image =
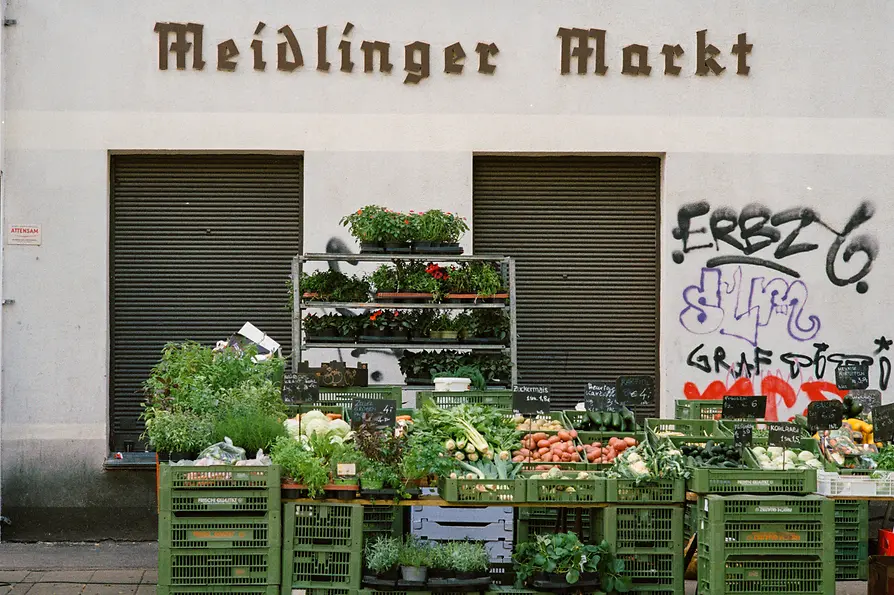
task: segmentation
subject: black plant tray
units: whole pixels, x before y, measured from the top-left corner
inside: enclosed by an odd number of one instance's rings
[[[434,247],[420,248],[418,249],[414,248],[414,253],[424,255],[459,255],[463,254],[464,249],[460,246],[455,247]]]
[[[424,590],[428,583],[424,582],[403,581],[402,579],[397,581],[397,585],[398,589],[402,590],[415,591],[420,591]]]
[[[600,584],[599,578],[591,580],[581,580],[572,585],[564,581],[534,580],[530,582],[530,586],[535,590],[564,594],[593,592],[598,591]]]
[[[398,585],[398,581],[394,579],[390,579],[380,578],[373,575],[363,575],[362,580],[362,584],[368,587],[393,589]]]
[[[468,579],[448,578],[444,579],[428,579],[428,588],[432,591],[468,592],[483,591],[491,584],[492,580],[491,576],[485,576],[476,578]]]
[[[360,490],[360,495],[362,499],[375,500],[392,500],[397,496],[397,491],[390,488],[386,488],[375,490],[369,490],[361,487]]]
[[[388,343],[399,342],[402,340],[398,337],[390,336],[372,336],[360,335],[360,341],[364,343]]]

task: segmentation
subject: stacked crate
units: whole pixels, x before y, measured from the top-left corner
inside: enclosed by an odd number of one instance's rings
[[[864,581],[868,579],[868,515],[869,505],[868,501],[846,500],[836,500],[834,504],[835,530],[835,569],[836,580],[843,581]]]
[[[282,578],[282,595],[289,595],[296,592],[302,592],[306,595],[336,595],[360,588],[363,562],[364,512],[362,505],[348,504],[308,504],[289,502],[283,506],[284,522],[282,556],[283,571]]]
[[[238,466],[188,467],[161,465],[160,470],[159,511],[159,570],[157,592],[161,595],[178,595],[194,593],[227,593],[275,595],[279,592],[282,519],[280,509],[280,470],[277,466],[260,467]]]
[[[407,507],[388,505],[364,505],[363,510],[363,544],[365,549],[367,543],[374,541],[378,536],[395,537],[401,538],[404,533],[404,514]]]
[[[605,540],[612,544],[616,556],[624,562],[624,570],[622,574],[632,581],[632,592],[668,595],[684,595],[684,573],[683,560],[684,512],[683,503],[685,492],[682,481],[661,482],[656,484],[638,486],[624,480],[610,479],[608,483],[607,498],[611,504],[602,512],[603,520],[598,540]]]
[[[834,542],[825,534],[834,522],[834,502],[821,496],[743,495],[728,496],[708,495],[699,498],[699,519],[698,523],[699,551],[698,560],[699,592],[715,595],[765,593],[797,593],[801,595],[829,595],[834,593]]]

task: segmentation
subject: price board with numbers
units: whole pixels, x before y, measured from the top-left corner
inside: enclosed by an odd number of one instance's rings
[[[282,391],[282,396],[283,402],[289,405],[296,405],[311,402],[316,402],[319,398],[319,385],[317,377],[312,374],[285,372],[283,376]]]
[[[764,419],[766,412],[766,404],[767,398],[765,395],[743,396],[736,396],[728,395],[723,397],[722,410],[722,418],[727,419]]]
[[[350,417],[351,417],[351,427],[356,430],[365,423],[370,423],[375,429],[384,430],[395,427],[396,421],[396,412],[397,406],[396,401],[387,399],[368,399],[358,398],[353,400]]]
[[[540,415],[549,413],[550,409],[550,399],[549,388],[545,386],[519,385],[515,385],[513,388],[512,407],[515,412],[522,415]]]
[[[615,383],[603,382],[591,382],[587,384],[584,396],[585,409],[588,411],[597,411],[601,412],[606,411],[613,412],[621,410],[621,405],[617,402],[616,387]]]

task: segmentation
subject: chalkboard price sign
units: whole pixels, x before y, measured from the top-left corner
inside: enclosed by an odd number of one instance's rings
[[[786,448],[800,448],[801,440],[801,431],[799,427],[794,424],[786,423],[768,423],[768,445]]]
[[[351,421],[352,429],[356,430],[363,424],[367,422],[371,423],[375,429],[384,430],[395,427],[396,421],[396,403],[394,400],[382,399],[365,399],[359,398],[353,400],[351,411]]]
[[[849,396],[855,404],[863,405],[864,410],[863,415],[867,414],[873,409],[881,405],[882,393],[878,390],[850,390],[847,396]]]
[[[547,414],[550,410],[550,401],[549,388],[545,386],[514,385],[513,388],[512,406],[514,411],[523,415],[536,415]]]
[[[874,440],[878,442],[889,442],[894,441],[894,404],[876,406],[872,409],[873,435]]]
[[[734,444],[738,446],[751,446],[753,442],[753,427],[750,425],[736,425],[733,430],[734,434]]]
[[[655,402],[654,385],[654,376],[620,376],[616,382],[616,391],[618,403],[632,408],[651,405]]]
[[[808,425],[812,432],[835,429],[841,428],[843,417],[843,405],[841,401],[833,400],[827,401],[813,401],[808,405],[807,412]]]
[[[865,389],[869,387],[869,372],[867,364],[839,364],[836,368],[835,372],[837,388],[842,390]]]
[[[588,383],[584,395],[585,410],[590,411],[609,411],[611,412],[620,411],[621,407],[617,400],[616,391],[616,387],[614,383],[600,382]]]
[[[766,402],[767,398],[765,395],[745,396],[736,396],[728,395],[723,397],[722,412],[722,418],[727,419],[764,419],[766,411]]]
[[[281,393],[283,402],[290,405],[295,405],[304,403],[317,401],[319,398],[319,387],[318,380],[315,375],[289,372],[285,372],[283,376],[282,392]]]

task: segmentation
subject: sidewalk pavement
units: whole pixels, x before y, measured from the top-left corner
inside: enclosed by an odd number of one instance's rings
[[[155,595],[157,578],[157,544],[153,542],[129,543],[104,542],[100,543],[0,543],[0,595],[118,595]]]
[[[0,595],[119,595],[155,595],[157,578],[157,542],[124,543],[104,542],[100,543],[0,543]],[[865,595],[867,587],[865,582],[847,582],[836,584],[836,595]],[[686,592],[690,595],[695,592],[696,581],[687,581]]]

